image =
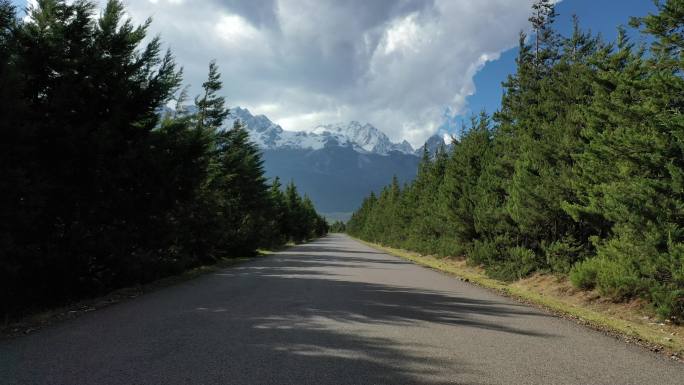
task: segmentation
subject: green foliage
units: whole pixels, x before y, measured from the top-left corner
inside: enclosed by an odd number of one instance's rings
[[[201,85],[205,93],[200,97],[196,97],[195,102],[197,109],[197,113],[195,117],[197,127],[209,130],[216,130],[221,127],[225,118],[229,115],[229,111],[225,107],[225,99],[217,94],[222,89],[222,83],[220,80],[220,75],[216,62],[212,61],[209,66],[209,72],[208,79]],[[184,99],[181,93],[180,101]]]
[[[630,22],[650,37],[651,47],[634,47],[621,29],[616,43],[610,45],[580,29],[577,19],[571,36],[561,37],[552,27],[556,16],[551,0],[537,0],[533,7],[531,40],[522,33],[516,71],[505,81],[501,109],[490,118],[484,113],[459,135],[450,154],[424,155],[416,180],[400,190],[390,185],[377,196],[369,196],[347,225],[348,232],[365,239],[431,254],[466,254],[470,263],[484,266],[491,276],[507,280],[521,278],[537,270],[567,274],[577,287],[596,290],[618,301],[638,297],[651,301],[662,316],[684,321],[684,222],[684,68],[684,0],[658,1],[659,12]]]
[[[534,251],[518,246],[507,249],[505,253],[506,258],[497,263],[490,264],[486,267],[488,274],[495,278],[508,281],[522,278],[528,275],[539,267],[539,261],[537,256]]]
[[[597,288],[601,294],[609,296],[617,300],[629,298],[639,294],[641,285],[645,283],[639,279],[637,270],[631,265],[629,260],[613,260],[599,256],[584,261],[574,266],[570,273],[570,279],[577,287],[588,289]]]
[[[598,259],[592,258],[579,262],[572,267],[569,273],[570,281],[577,287],[588,290],[594,289],[596,286],[598,273],[600,262]]]
[[[454,243],[460,245],[465,252],[479,236],[476,225],[475,208],[479,199],[478,185],[483,168],[489,161],[492,154],[492,135],[489,118],[483,111],[478,119],[473,118],[470,130],[462,130],[461,139],[453,141],[453,152],[447,163],[442,192],[442,206],[440,210],[445,212],[455,239]]]
[[[296,207],[290,207],[276,180],[270,187],[263,175],[261,154],[239,125],[228,131],[221,128],[227,115],[218,68],[212,61],[202,97],[196,98],[198,113],[189,115],[183,104],[188,91],[180,91],[181,75],[170,52],[162,53],[159,38],[145,39],[149,21],[138,27],[124,17],[125,11],[121,1],[109,0],[102,14],[96,15],[94,5],[88,1],[41,0],[26,19],[19,19],[9,1],[0,0],[0,187],[0,281],[4,282],[0,298],[5,314],[91,296],[120,286],[145,282],[217,259],[254,253],[258,247],[279,245],[291,240],[302,240],[326,233],[328,224],[314,211],[311,202],[296,196]],[[160,110],[176,99],[176,110],[160,118]],[[298,223],[296,236],[284,223]]]
[[[330,227],[330,232],[335,233],[344,233],[346,230],[346,225],[344,222],[340,221],[335,221]]]
[[[301,197],[293,181],[285,187],[284,200],[284,212],[287,238],[295,242],[301,242],[311,238],[325,234],[328,230],[328,226],[326,221],[316,213],[312,202],[308,196]]]
[[[651,298],[654,303],[658,315],[663,318],[672,317],[672,315],[684,313],[684,290],[680,289],[673,289],[666,287],[658,286],[654,286],[649,293]]]
[[[568,273],[576,262],[583,260],[584,254],[584,246],[579,242],[575,240],[571,235],[566,238],[556,240],[547,245],[541,245],[546,259],[546,263],[553,272],[564,273]]]

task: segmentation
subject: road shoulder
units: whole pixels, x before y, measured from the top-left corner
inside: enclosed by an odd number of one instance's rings
[[[61,306],[33,312],[19,319],[7,320],[0,324],[0,340],[15,338],[34,333],[45,328],[78,318],[88,313],[132,300],[146,294],[192,280],[211,273],[256,259],[266,257],[276,252],[282,251],[298,245],[298,244],[289,243],[280,248],[272,250],[259,249],[256,255],[250,257],[224,258],[211,265],[204,265],[193,268],[176,275],[166,277],[147,283],[118,289],[101,296],[81,300]]]

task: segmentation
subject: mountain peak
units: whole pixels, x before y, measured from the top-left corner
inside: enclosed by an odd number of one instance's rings
[[[330,146],[350,146],[358,152],[386,155],[393,151],[409,154],[413,154],[414,150],[408,142],[394,143],[385,134],[370,123],[362,123],[358,121],[351,121],[347,123],[325,124],[314,127],[310,132],[300,131],[286,131],[263,115],[254,116],[246,108],[236,107],[231,110],[233,120],[238,119],[244,124],[250,135],[251,140],[263,149],[293,148],[310,149],[319,149]]]
[[[416,150],[415,154],[421,156],[425,148],[427,148],[428,152],[433,155],[441,148],[448,150],[451,148],[451,144],[446,143],[445,138],[437,134],[434,134],[426,140],[425,144]]]

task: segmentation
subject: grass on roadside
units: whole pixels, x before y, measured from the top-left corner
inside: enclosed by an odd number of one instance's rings
[[[447,258],[421,255],[414,252],[379,245],[356,239],[369,246],[424,266],[448,273],[483,287],[495,290],[503,294],[534,305],[540,306],[562,316],[571,318],[583,324],[599,329],[626,340],[642,344],[655,351],[661,351],[679,359],[684,358],[684,326],[661,322],[657,320],[653,311],[642,301],[632,301],[628,303],[615,303],[602,298],[595,292],[588,292],[574,288],[566,278],[547,274],[539,274],[514,282],[504,282],[488,277],[482,268],[468,265],[464,258]]]

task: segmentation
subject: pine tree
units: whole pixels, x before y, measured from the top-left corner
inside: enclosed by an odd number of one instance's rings
[[[285,244],[288,240],[286,224],[286,204],[285,197],[282,190],[282,184],[279,177],[275,177],[272,182],[269,191],[269,199],[270,203],[269,211],[267,215],[268,223],[268,233],[266,245],[271,247]]]
[[[302,207],[302,200],[293,181],[287,184],[285,191],[285,199],[287,210],[287,216],[286,220],[288,233],[289,238],[295,242],[303,242],[306,238],[306,233],[307,233],[304,221],[304,215]]]
[[[393,175],[391,183],[388,190],[388,206],[385,218],[385,227],[387,234],[385,237],[385,242],[390,245],[399,246],[405,239],[405,234],[404,234],[406,223],[401,204],[402,194],[402,190],[397,177]]]
[[[17,287],[32,288],[14,295],[8,302],[38,303],[98,292],[109,287],[145,277],[141,270],[155,262],[154,251],[166,247],[167,237],[156,238],[157,229],[165,227],[165,213],[172,208],[166,192],[157,188],[174,175],[149,173],[157,159],[150,146],[157,142],[158,108],[168,100],[181,81],[171,54],[161,55],[159,39],[153,39],[142,47],[148,24],[136,27],[124,18],[123,6],[117,1],[109,1],[100,17],[96,19],[92,3],[43,0],[30,10],[27,20],[8,22],[6,4],[1,5],[0,50],[10,49],[11,54],[2,56],[2,106],[12,106],[12,114],[3,114],[3,121],[13,125],[2,127],[3,148],[9,148],[7,163],[3,162],[3,176],[7,171],[14,186],[3,197],[2,207],[13,206],[2,222],[10,225],[1,229],[3,239],[10,240],[10,246],[2,251],[10,255],[1,259],[19,261],[12,271]],[[11,32],[10,45],[6,39],[8,28]]]
[[[538,69],[549,68],[557,57],[558,39],[557,32],[551,27],[557,15],[555,10],[555,6],[553,0],[536,0],[532,7],[533,13],[529,20],[532,26],[534,34],[534,63]]]
[[[222,83],[220,79],[220,75],[216,62],[212,61],[209,66],[209,74],[207,79],[202,85],[204,92],[202,96],[196,97],[195,102],[197,108],[196,123],[198,128],[203,128],[209,130],[216,130],[220,128],[226,118],[229,114],[229,110],[225,106],[225,99],[217,94],[222,88]]]
[[[684,105],[682,97],[684,82],[681,77],[681,29],[684,24],[681,1],[668,1],[659,5],[660,13],[633,22],[644,27],[644,33],[653,34],[652,57],[645,58],[641,51],[634,51],[622,32],[618,44],[618,51],[609,56],[608,64],[599,71],[595,85],[596,97],[587,113],[589,125],[584,133],[590,144],[579,160],[579,186],[585,205],[577,208],[576,215],[594,214],[612,225],[604,240],[597,240],[597,257],[576,267],[571,277],[576,284],[586,287],[596,286],[604,293],[616,298],[627,298],[637,295],[645,296],[653,301],[662,315],[682,319],[684,315],[683,231],[680,224],[684,199],[682,191],[683,157],[681,142],[683,126],[680,118]]]
[[[459,254],[463,254],[472,247],[472,243],[480,237],[475,227],[475,206],[478,199],[477,190],[478,182],[482,173],[482,168],[490,161],[492,136],[489,117],[483,110],[478,119],[473,118],[470,129],[462,130],[459,141],[454,141],[452,153],[446,167],[441,210],[447,213],[453,237],[451,240],[454,244],[454,251]]]
[[[579,259],[578,239],[587,236],[565,212],[562,207],[565,202],[575,202],[572,186],[572,172],[574,161],[570,154],[582,152],[583,143],[578,135],[584,120],[576,113],[591,101],[591,69],[588,65],[598,42],[580,31],[577,22],[572,37],[563,41],[564,48],[557,63],[547,70],[547,74],[535,82],[534,93],[538,99],[534,106],[528,107],[532,113],[519,126],[519,149],[521,156],[517,158],[509,189],[507,209],[520,231],[519,245],[534,252],[538,257],[537,265],[542,268],[545,264],[552,269],[566,272],[575,261]]]
[[[91,1],[40,0],[22,20],[8,1],[0,0],[0,187],[0,280],[5,285],[0,297],[3,313],[20,314],[31,306],[41,307],[93,296],[126,285],[143,283],[225,257],[253,254],[260,245],[277,246],[285,242],[286,201],[278,186],[267,186],[260,153],[238,123],[231,131],[221,129],[228,112],[219,93],[222,86],[217,65],[212,62],[202,98],[197,97],[198,114],[191,114],[183,107],[188,88],[180,89],[181,75],[170,52],[162,53],[159,38],[146,39],[150,20],[137,27],[127,20],[122,2],[110,0],[99,16],[95,14],[95,6]],[[315,211],[311,202],[305,202],[306,222],[301,232],[307,237],[326,233],[328,224]],[[176,113],[161,113],[174,98],[176,102]],[[270,227],[277,230],[275,235],[268,235]]]
[[[232,129],[218,133],[216,139],[215,167],[209,188],[215,191],[218,198],[224,235],[222,241],[224,252],[239,253],[247,253],[257,248],[261,243],[259,228],[264,225],[264,217],[267,211],[268,199],[268,187],[264,176],[263,163],[259,149],[249,139],[247,131],[243,129],[239,121],[235,121]]]
[[[491,153],[497,155],[483,165],[476,189],[478,198],[473,211],[475,229],[480,237],[473,242],[468,254],[472,262],[491,267],[490,273],[501,278],[509,279],[519,273],[510,271],[509,250],[521,244],[519,230],[509,211],[511,184],[517,163],[523,150],[523,143],[526,135],[524,128],[529,128],[535,112],[531,110],[538,103],[537,96],[538,87],[537,74],[534,63],[535,57],[531,48],[526,42],[526,34],[520,33],[518,56],[516,60],[517,71],[503,83],[504,91],[501,104],[501,109],[494,114],[493,119],[496,125],[492,131]]]

